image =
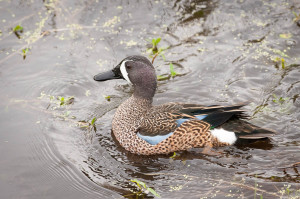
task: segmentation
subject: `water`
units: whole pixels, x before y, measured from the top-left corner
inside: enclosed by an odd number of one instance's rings
[[[134,192],[139,191],[130,180],[137,179],[146,183],[164,198],[254,198],[255,193],[266,198],[288,197],[288,193],[295,198],[299,198],[299,172],[300,150],[299,100],[300,28],[292,12],[300,14],[300,3],[295,1],[125,1],[32,1],[0,1],[0,68],[1,97],[0,108],[0,152],[0,192],[2,198],[135,198]],[[121,148],[111,134],[111,121],[117,106],[132,94],[132,89],[125,81],[119,80],[104,82],[95,82],[92,78],[95,74],[110,69],[126,56],[134,54],[146,54],[148,39],[162,37],[159,47],[169,47],[165,52],[166,61],[159,56],[154,63],[158,75],[169,74],[169,62],[173,63],[175,71],[185,75],[168,80],[160,81],[154,103],[158,104],[170,101],[177,101],[204,104],[230,104],[247,101],[251,102],[246,108],[251,117],[249,122],[279,131],[270,141],[239,144],[221,149],[225,154],[220,157],[200,155],[197,149],[181,153],[173,160],[170,155],[145,157],[131,154]],[[63,96],[66,102],[68,97],[74,96],[74,102],[61,107],[57,96]],[[20,40],[11,30],[19,24],[24,28]],[[96,117],[96,131],[85,127],[94,117]],[[150,198],[155,197],[150,193],[143,193],[139,198]],[[30,48],[23,60],[22,49]],[[286,68],[282,69],[281,57]],[[104,96],[111,96],[110,102]]]

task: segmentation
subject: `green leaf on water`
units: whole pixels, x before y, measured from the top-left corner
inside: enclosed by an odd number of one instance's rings
[[[296,12],[292,11],[292,12],[296,18],[297,17],[298,17]]]
[[[294,13],[295,18],[293,19],[295,23],[296,22],[299,20],[300,20],[300,13],[298,16],[296,12],[292,11],[293,15]]]
[[[60,98],[60,106],[64,105],[65,102],[64,97],[60,97],[59,100]]]
[[[65,97],[58,96],[57,98],[59,101],[60,106],[70,105],[70,104],[74,103],[74,98],[75,100],[74,96],[68,97],[66,100]]]
[[[274,99],[272,100],[273,102],[278,104],[279,105],[283,105],[284,103],[289,101],[291,99],[287,97],[286,98],[280,97],[279,98],[276,94],[272,94],[272,95]]]
[[[168,75],[157,75],[157,80],[160,81],[167,80],[171,77]]]
[[[171,62],[170,64],[170,70],[171,76],[172,78],[176,76],[177,76],[177,74],[174,70],[173,64]]]
[[[29,50],[29,48],[24,48],[26,49],[22,49],[22,51],[23,55],[27,55],[26,54]]]
[[[91,122],[91,124],[93,127],[96,121],[96,117],[94,117]]]
[[[143,182],[136,179],[134,179],[129,181],[136,183],[141,190],[141,186],[145,188],[146,188],[146,184]]]
[[[156,191],[151,188],[147,188],[147,190],[153,194],[154,196],[161,197]]]
[[[139,180],[135,179],[129,181],[133,182],[136,183],[136,184],[140,190],[141,191],[143,191],[143,188],[147,191],[151,193],[155,196],[160,197],[160,195],[153,189],[149,187],[143,182]]]
[[[156,38],[158,39],[154,39],[154,43],[152,39],[152,41],[154,45],[155,46],[159,45],[158,44],[161,40],[161,38]]]
[[[25,59],[29,50],[29,48],[24,48],[26,49],[22,49],[22,53],[23,59]]]
[[[111,96],[107,95],[109,96],[104,96],[107,101],[110,101],[111,100]]]
[[[13,32],[18,32],[23,30],[23,27],[19,25],[18,25],[13,28]]]
[[[175,151],[172,156],[169,158],[173,158],[172,159],[176,157],[176,156],[177,155]]]
[[[281,61],[282,65],[282,69],[285,69],[285,61],[282,57]]]

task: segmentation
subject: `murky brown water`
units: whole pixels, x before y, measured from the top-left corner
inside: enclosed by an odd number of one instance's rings
[[[300,101],[300,22],[294,21],[294,12],[300,15],[300,2],[296,0],[248,1],[111,1],[18,1],[0,0],[0,113],[0,153],[0,188],[1,198],[120,198],[137,198],[133,193],[138,190],[130,180],[137,179],[146,183],[164,198],[256,198],[261,198],[300,198],[300,184],[299,165],[294,164],[300,161]],[[158,104],[169,101],[178,101],[205,104],[229,104],[247,101],[251,102],[246,108],[251,116],[252,123],[276,130],[280,133],[270,140],[251,143],[243,143],[220,149],[226,151],[223,157],[206,156],[199,154],[197,150],[182,152],[174,160],[166,156],[143,157],[127,153],[116,142],[111,134],[111,121],[116,107],[133,92],[125,81],[95,82],[92,77],[97,73],[111,68],[129,54],[146,54],[148,39],[162,37],[159,47],[169,47],[165,52],[166,61],[159,57],[154,62],[159,75],[169,73],[169,62],[173,63],[176,72],[186,74],[170,80],[160,81],[154,102]],[[91,121],[94,117],[98,118],[96,122],[97,132],[83,127],[85,121]],[[74,96],[74,102],[68,105],[61,106],[57,96],[69,97]],[[23,32],[19,33],[20,39],[11,30],[19,24],[23,27]],[[155,197],[150,193],[143,193],[139,198],[150,198]],[[22,50],[27,48],[28,52],[23,60]],[[108,102],[104,96],[112,96]],[[283,57],[285,69],[281,68]]]

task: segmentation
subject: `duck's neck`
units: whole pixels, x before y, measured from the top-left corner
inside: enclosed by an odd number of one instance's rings
[[[141,84],[132,85],[134,86],[134,91],[133,96],[136,98],[142,98],[148,100],[152,103],[153,97],[154,97],[157,85],[156,81],[146,82],[148,81],[143,81],[143,83]]]

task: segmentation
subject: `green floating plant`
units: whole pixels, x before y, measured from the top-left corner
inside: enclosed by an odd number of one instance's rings
[[[19,32],[23,31],[23,27],[19,25],[18,25],[13,28],[13,32]]]
[[[170,79],[170,76],[168,75],[157,75],[157,79],[158,81],[162,81]]]
[[[76,124],[81,128],[92,130],[92,128],[95,132],[96,130],[96,126],[95,121],[96,123],[97,119],[95,116],[90,122],[84,121],[80,121]]]
[[[293,11],[293,13],[295,17],[293,20],[295,21],[293,22],[296,22],[300,20],[300,14],[297,14],[297,13]]]
[[[60,102],[60,106],[63,106],[73,104],[75,99],[74,96],[68,97],[66,100],[64,97],[58,96],[57,98]]]
[[[160,36],[159,38],[154,38],[150,41],[148,42],[152,44],[152,47],[148,49],[147,48],[147,53],[148,53],[150,58],[152,58],[152,65],[154,61],[157,56],[161,56],[165,61],[164,51],[168,48],[162,47],[158,48],[158,44],[159,44],[161,40]]]
[[[104,98],[108,101],[112,100],[111,99],[111,96],[109,94],[108,96],[104,96]]]
[[[279,97],[275,94],[273,94],[273,98],[274,98],[272,101],[277,104],[281,105],[290,99],[288,98]]]
[[[281,68],[284,69],[285,69],[285,60],[283,58],[277,57],[274,59],[272,60],[274,61],[278,64],[279,63],[281,63]]]
[[[171,159],[175,159],[176,157],[181,156],[175,153],[177,152],[174,152],[172,156],[170,156]]]
[[[27,53],[29,52],[29,48],[24,48],[26,49],[22,49],[22,53],[23,59],[26,59]]]
[[[178,75],[175,71],[174,68],[173,64],[171,62],[170,64],[170,73],[172,78]]]
[[[153,189],[149,187],[143,182],[139,180],[135,179],[132,180],[130,180],[130,181],[135,183],[138,187],[140,191],[141,192],[135,194],[139,194],[143,192],[147,193],[149,192],[153,194],[154,196],[159,197],[161,196]]]

